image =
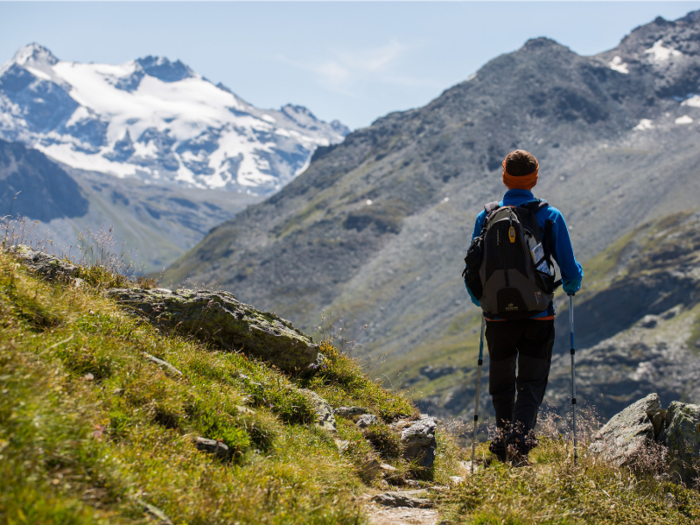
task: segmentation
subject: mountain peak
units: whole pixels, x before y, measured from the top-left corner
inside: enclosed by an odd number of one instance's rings
[[[526,41],[522,48],[524,50],[531,51],[535,51],[555,49],[564,49],[568,50],[569,48],[548,37],[538,37]]]
[[[15,54],[12,61],[21,66],[25,65],[29,63],[53,65],[57,63],[58,60],[49,49],[36,43],[31,43],[20,48]]]
[[[190,68],[179,60],[172,62],[166,57],[154,56],[150,55],[146,57],[137,59],[136,62],[143,70],[148,75],[157,78],[164,82],[176,82],[188,78],[197,76]]]

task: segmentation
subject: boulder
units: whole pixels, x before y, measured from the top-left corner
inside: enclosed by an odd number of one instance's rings
[[[313,405],[317,416],[316,421],[317,426],[329,431],[334,432],[336,431],[336,423],[331,405],[326,400],[316,393],[307,389],[299,389]]]
[[[661,434],[660,440],[668,449],[668,457],[670,469],[678,474],[685,483],[691,484],[700,474],[700,405],[689,404],[673,401],[666,412],[665,428]]]
[[[589,448],[590,453],[598,454],[616,466],[632,465],[640,454],[644,452],[650,442],[654,442],[656,434],[653,422],[649,414],[655,415],[658,411],[662,409],[659,396],[653,393],[634,403],[614,416],[610,420],[595,436]]]
[[[417,421],[411,421],[401,432],[401,456],[409,462],[415,461],[420,468],[431,469],[434,463],[437,445],[435,435],[437,424],[436,420],[432,417],[423,414]]]
[[[310,337],[293,327],[291,323],[273,314],[259,311],[253,307],[240,302],[231,293],[207,291],[154,289],[149,290],[122,288],[105,291],[106,295],[140,315],[159,325],[174,329],[183,334],[190,335],[226,350],[239,351],[261,358],[287,372],[308,368],[316,362],[320,350]]]
[[[78,273],[79,268],[67,261],[63,261],[54,256],[33,249],[24,245],[17,245],[10,249],[21,264],[43,278],[49,280],[53,280],[57,278],[67,279],[72,278]]]

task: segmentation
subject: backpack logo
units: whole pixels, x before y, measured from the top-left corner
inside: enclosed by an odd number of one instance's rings
[[[519,307],[513,304],[514,303],[509,303],[507,307],[505,309],[508,311],[515,311],[519,310]]]

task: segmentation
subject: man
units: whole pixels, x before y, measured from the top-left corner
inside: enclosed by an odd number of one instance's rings
[[[553,343],[555,338],[553,305],[550,301],[546,310],[528,319],[516,320],[487,319],[485,332],[490,358],[489,390],[495,411],[497,426],[497,435],[491,445],[491,450],[503,461],[512,456],[518,462],[526,462],[529,451],[537,444],[533,430],[536,423],[538,410],[544,396],[548,380]],[[576,261],[564,217],[556,208],[545,204],[535,214],[542,233],[546,231],[545,226],[549,220],[551,256],[557,263],[561,272],[563,289],[568,294],[573,294],[579,290],[583,274],[582,266]],[[503,181],[508,189],[499,206],[517,206],[537,200],[531,191],[537,182],[539,165],[535,157],[527,151],[517,150],[507,155],[503,163]],[[478,216],[474,227],[472,239],[480,235],[487,214],[485,209]],[[473,303],[480,307],[480,303],[467,287]]]

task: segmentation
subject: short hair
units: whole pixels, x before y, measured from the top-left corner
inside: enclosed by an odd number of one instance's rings
[[[524,150],[515,150],[507,155],[506,160],[506,171],[513,176],[524,176],[533,172],[537,169],[538,165],[537,159],[530,153]]]

